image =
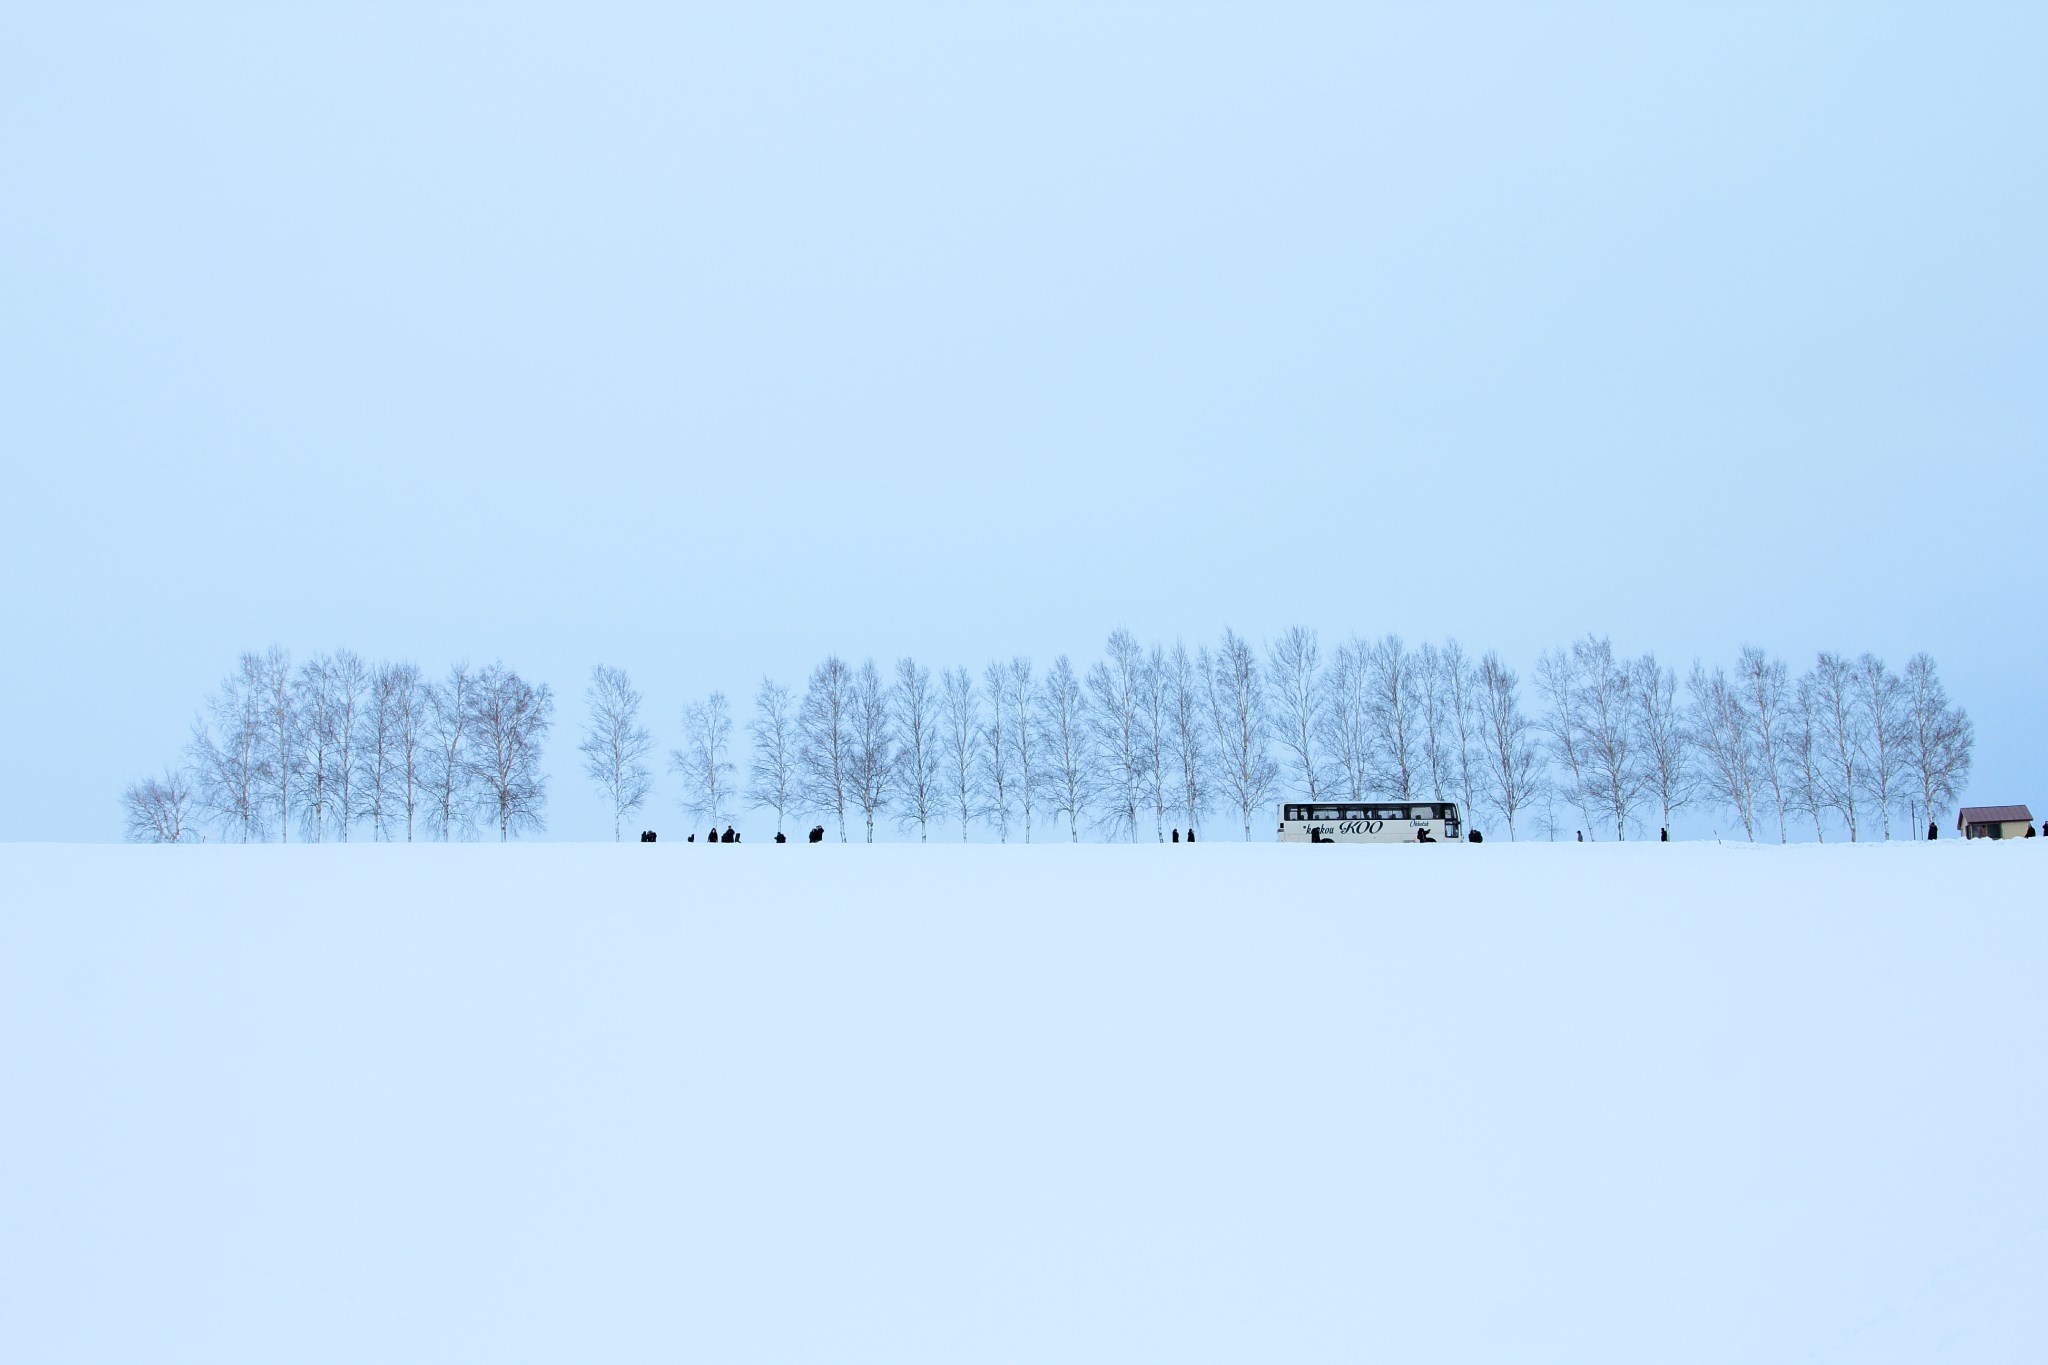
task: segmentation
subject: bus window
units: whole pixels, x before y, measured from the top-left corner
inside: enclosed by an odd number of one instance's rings
[[[1342,818],[1351,821],[1360,821],[1370,818],[1365,807],[1345,807]]]
[[[1337,807],[1323,808],[1315,808],[1312,818],[1318,820],[1337,820],[1343,818]]]

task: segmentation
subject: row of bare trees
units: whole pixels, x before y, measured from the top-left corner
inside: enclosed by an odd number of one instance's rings
[[[540,752],[553,723],[553,694],[498,662],[477,669],[459,663],[440,679],[427,679],[413,663],[372,663],[345,649],[294,663],[286,651],[275,647],[263,653],[248,652],[202,705],[181,763],[124,791],[123,810],[129,839],[183,843],[208,829],[231,841],[347,840],[362,833],[376,840],[455,839],[494,829],[500,839],[545,830],[546,781]]]
[[[1113,839],[1157,838],[1220,814],[1248,839],[1280,798],[1456,798],[1475,819],[1497,820],[1510,838],[1582,831],[1587,837],[1652,832],[1691,806],[1730,812],[1750,839],[1807,824],[1823,840],[1832,826],[1858,839],[1871,821],[1889,838],[1895,815],[1928,820],[1952,806],[1968,773],[1973,736],[1968,716],[1948,702],[1931,658],[1916,654],[1899,676],[1874,657],[1823,653],[1802,677],[1758,649],[1746,649],[1733,670],[1694,663],[1685,681],[1651,655],[1623,659],[1602,636],[1542,654],[1534,672],[1535,710],[1525,709],[1520,676],[1490,651],[1474,659],[1455,640],[1410,647],[1397,637],[1351,638],[1326,651],[1313,630],[1297,626],[1260,651],[1231,630],[1215,646],[1146,645],[1119,629],[1085,672],[1064,655],[1040,673],[1023,657],[938,672],[905,658],[890,673],[833,657],[816,667],[801,695],[770,679],[757,692],[744,785],[730,756],[734,724],[722,693],[685,711],[685,745],[672,757],[689,813],[720,823],[744,806],[829,817],[843,841],[855,819],[869,840],[882,819],[927,840],[936,825],[968,837],[979,825],[1003,841],[1042,838],[1048,821],[1071,841],[1088,828]]]
[[[1689,705],[1685,735],[1697,762],[1657,790],[1676,789],[1682,801],[1696,794],[1734,813],[1751,840],[1771,829],[1785,842],[1793,820],[1811,821],[1816,839],[1825,840],[1829,818],[1855,842],[1874,819],[1883,838],[1892,838],[1894,815],[1907,813],[1910,834],[1954,807],[1970,771],[1975,731],[1966,713],[1949,701],[1933,660],[1923,652],[1910,657],[1901,675],[1867,652],[1856,657],[1822,651],[1811,668],[1794,679],[1784,662],[1745,648],[1732,674],[1694,664],[1687,682]]]
[[[828,657],[798,690],[764,678],[736,755],[733,707],[720,691],[685,706],[667,765],[690,817],[727,824],[743,809],[830,819],[841,841],[889,822],[925,841],[936,828],[968,839],[978,827],[1002,842],[1084,834],[1133,840],[1222,818],[1249,840],[1281,799],[1453,799],[1512,838],[1649,834],[1689,807],[1731,815],[1747,837],[1892,834],[1895,817],[1932,820],[1953,805],[1969,772],[1973,734],[1967,715],[1948,701],[1931,658],[1919,653],[1896,675],[1875,657],[1821,653],[1804,674],[1752,647],[1730,668],[1694,663],[1684,680],[1653,656],[1620,657],[1606,638],[1590,636],[1538,657],[1528,709],[1519,675],[1490,651],[1473,658],[1454,640],[1411,647],[1396,636],[1346,639],[1326,651],[1314,630],[1296,626],[1261,650],[1230,629],[1214,645],[1146,644],[1120,628],[1085,669],[1063,654],[1042,670],[1023,657],[937,671],[905,657],[890,670]],[[537,763],[553,700],[499,665],[426,683],[410,665],[367,666],[345,651],[298,666],[277,652],[245,656],[196,723],[187,766],[128,790],[130,837],[178,840],[199,824],[248,840],[299,829],[303,837],[460,837],[494,823],[501,838],[540,829],[546,783]],[[642,698],[621,669],[594,669],[579,754],[614,818],[614,834],[653,794],[655,739],[640,717]]]

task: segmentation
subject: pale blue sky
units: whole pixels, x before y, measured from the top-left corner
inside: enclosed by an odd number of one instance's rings
[[[795,685],[823,653],[977,664],[995,654],[1092,656],[1119,623],[1148,638],[1393,631],[1499,650],[1515,667],[1589,629],[1683,665],[1758,642],[1803,664],[1816,648],[1933,653],[1979,727],[1977,799],[2043,804],[2043,375],[2048,372],[2048,9],[2031,5],[117,6],[0,1],[0,639],[0,838],[116,838],[119,787],[176,756],[194,707],[244,647],[508,662],[562,693],[551,823],[562,838],[610,834],[571,750],[589,666],[620,664],[644,687],[665,749],[684,700],[719,687],[742,701],[765,670]],[[668,781],[649,824],[676,824]]]

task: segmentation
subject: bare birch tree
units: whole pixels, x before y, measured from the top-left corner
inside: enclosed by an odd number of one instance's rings
[[[1418,762],[1418,709],[1412,672],[1413,661],[1398,635],[1389,634],[1368,648],[1365,655],[1368,732],[1371,738],[1377,786],[1382,794],[1409,800],[1413,796]]]
[[[1532,725],[1519,707],[1517,676],[1490,651],[1482,656],[1478,669],[1478,694],[1487,781],[1494,803],[1508,827],[1511,842],[1516,839],[1517,815],[1537,800],[1541,790],[1541,756]]]
[[[748,726],[751,743],[749,770],[749,795],[754,808],[772,809],[776,815],[776,831],[782,833],[787,816],[798,805],[800,784],[799,753],[801,737],[794,710],[794,699],[791,690],[765,677],[756,692],[754,717]]]
[[[848,770],[851,758],[850,714],[853,679],[851,669],[836,656],[831,656],[813,671],[798,713],[798,755],[803,805],[835,817],[841,843],[847,842],[846,815],[850,784]]]
[[[1931,656],[1917,652],[1907,663],[1904,680],[1910,778],[1917,784],[1921,808],[1932,824],[1954,806],[1971,769],[1975,730],[1966,713],[1950,704]]]
[[[1858,703],[1854,665],[1841,655],[1824,651],[1818,654],[1815,667],[1809,675],[1815,730],[1817,788],[1815,794],[1820,805],[1835,811],[1845,821],[1851,842],[1857,842],[1859,833],[1860,796],[1865,784],[1861,760],[1866,744],[1863,715]]]
[[[1648,787],[1658,800],[1663,830],[1668,831],[1674,811],[1690,803],[1698,785],[1691,744],[1677,698],[1677,682],[1674,670],[1659,665],[1653,654],[1646,653],[1632,665],[1631,688],[1633,740]]]
[[[271,779],[266,769],[268,736],[265,707],[267,667],[263,657],[247,651],[241,655],[236,669],[205,702],[205,717],[194,722],[187,756],[196,777],[196,804],[202,818],[211,820],[225,836],[251,843],[265,838],[265,794]]]
[[[1316,631],[1299,625],[1290,628],[1268,650],[1268,664],[1276,735],[1285,758],[1285,780],[1299,796],[1314,802],[1326,794],[1321,745],[1329,702]]]
[[[1589,756],[1583,752],[1580,739],[1584,727],[1580,715],[1582,689],[1572,650],[1556,650],[1540,654],[1536,671],[1536,684],[1547,705],[1539,722],[1552,753],[1561,765],[1567,795],[1581,815],[1584,831],[1594,830],[1589,798],[1594,789],[1590,776]]]
[[[1322,713],[1324,732],[1322,752],[1334,766],[1335,783],[1346,797],[1356,802],[1371,798],[1379,781],[1374,762],[1367,659],[1371,646],[1357,636],[1339,645],[1324,676],[1326,700]]]
[[[435,838],[446,841],[471,832],[475,785],[471,750],[477,679],[464,661],[456,663],[442,682],[427,685],[424,690],[424,768],[428,798],[428,826]]]
[[[969,840],[971,826],[980,811],[979,765],[982,719],[974,678],[964,667],[954,667],[941,674],[939,693],[939,738],[944,787],[959,820],[962,842]]]
[[[1476,807],[1481,766],[1476,752],[1481,742],[1479,727],[1480,679],[1477,671],[1456,639],[1447,640],[1439,655],[1450,712],[1454,751],[1454,769],[1459,801],[1469,820]]]
[[[325,840],[328,819],[339,797],[339,741],[335,716],[333,662],[327,655],[315,654],[302,663],[293,680],[293,704],[297,712],[303,765],[302,828],[310,841],[317,843]]]
[[[585,696],[589,716],[578,749],[584,759],[585,771],[613,810],[615,842],[621,841],[623,817],[643,805],[652,791],[653,773],[645,761],[655,745],[650,731],[638,721],[643,695],[632,686],[625,670],[603,665],[594,666]]]
[[[371,669],[352,650],[340,649],[332,657],[330,668],[332,726],[339,788],[336,802],[337,832],[341,842],[348,842],[353,826],[371,813],[367,795],[358,778],[366,746],[366,715],[372,687]]]
[[[1878,811],[1882,838],[1888,842],[1892,836],[1890,820],[1909,789],[1911,766],[1910,724],[1905,683],[1873,654],[1866,652],[1855,662],[1856,688],[1868,745],[1864,770],[1866,798]]]
[[[1011,775],[1011,746],[1007,733],[1011,709],[1009,704],[1010,672],[1001,662],[991,661],[983,672],[983,696],[988,704],[988,718],[981,731],[980,772],[981,789],[986,799],[986,811],[995,824],[999,842],[1007,843],[1015,782]]]
[[[1026,844],[1031,842],[1034,807],[1043,773],[1037,769],[1038,749],[1033,718],[1037,707],[1037,688],[1030,659],[1020,656],[1012,659],[1004,692],[1011,711],[1008,725],[1017,778],[1015,792],[1021,810],[1023,839]]]
[[[1785,662],[1769,658],[1763,649],[1746,645],[1738,661],[1737,676],[1744,716],[1749,721],[1763,787],[1768,785],[1782,843],[1789,841],[1788,818],[1787,766],[1792,758],[1788,748],[1788,729],[1794,722],[1795,704]]]
[[[1141,678],[1141,727],[1142,759],[1147,775],[1145,787],[1152,801],[1157,842],[1164,844],[1167,838],[1166,818],[1170,799],[1168,768],[1168,737],[1170,730],[1170,680],[1168,660],[1163,647],[1155,643],[1145,658]]]
[[[1425,641],[1415,653],[1413,675],[1420,729],[1421,772],[1427,784],[1426,796],[1439,800],[1454,790],[1452,755],[1455,724],[1452,714],[1452,687],[1443,653],[1433,643]]]
[[[542,747],[552,726],[554,700],[547,684],[531,684],[496,660],[477,674],[471,694],[471,767],[485,810],[498,828],[502,843],[515,833],[544,832],[547,779],[541,768]]]
[[[890,693],[893,725],[898,751],[896,785],[901,798],[899,825],[904,828],[915,823],[921,842],[928,842],[928,828],[943,798],[941,708],[930,670],[905,657],[898,662],[895,681]]]
[[[872,660],[863,663],[852,684],[848,714],[850,743],[847,768],[850,789],[862,811],[866,826],[866,842],[873,843],[876,815],[888,805],[898,768],[898,749],[891,721],[890,699]]]
[[[1808,815],[1814,822],[1817,842],[1825,843],[1822,815],[1827,806],[1822,776],[1821,718],[1822,699],[1814,676],[1810,673],[1802,676],[1795,685],[1792,724],[1787,731],[1786,797],[1790,806]]]
[[[428,753],[425,730],[428,715],[420,669],[410,662],[380,665],[373,679],[371,709],[371,751],[375,755],[370,780],[375,838],[388,839],[388,826],[402,816],[407,843],[413,841],[427,778]]]
[[[1740,685],[1730,681],[1724,669],[1716,667],[1711,674],[1696,660],[1688,677],[1689,727],[1703,763],[1704,780],[1715,801],[1735,811],[1750,842],[1756,840],[1756,802],[1761,779],[1753,724]]]
[[[1258,656],[1244,640],[1227,627],[1222,645],[1212,662],[1208,686],[1211,720],[1219,756],[1218,770],[1222,786],[1241,814],[1244,840],[1250,840],[1253,812],[1269,800],[1279,775],[1268,748],[1270,727],[1263,675]]]
[[[1626,663],[1617,659],[1607,638],[1589,636],[1573,645],[1574,665],[1582,687],[1578,713],[1582,726],[1579,750],[1588,757],[1587,772],[1596,798],[1614,818],[1617,840],[1626,838],[1626,823],[1649,784],[1645,761],[1637,743],[1635,675]]]
[[[186,774],[177,768],[167,768],[162,778],[147,778],[127,786],[122,795],[125,837],[131,842],[168,843],[189,842],[195,835],[188,827],[194,808],[193,790]]]
[[[263,757],[261,768],[268,780],[270,801],[275,808],[280,842],[288,842],[296,784],[305,767],[302,718],[295,699],[290,654],[275,644],[262,656],[258,667],[263,721]]]
[[[387,685],[388,664],[379,663],[372,668],[364,711],[362,743],[359,748],[357,787],[361,795],[363,817],[369,822],[373,843],[387,840],[395,784],[394,743],[395,718]]]
[[[695,819],[709,818],[713,826],[729,822],[735,797],[733,777],[736,767],[728,758],[733,727],[728,701],[722,692],[714,691],[705,701],[686,704],[682,717],[683,746],[670,751],[669,770],[682,779],[683,791],[678,804]]]
[[[1152,766],[1146,754],[1144,703],[1146,667],[1142,650],[1129,631],[1119,628],[1108,639],[1106,657],[1089,670],[1086,693],[1089,739],[1094,749],[1109,828],[1135,841]]]
[[[1092,793],[1086,697],[1068,656],[1062,654],[1056,658],[1039,689],[1036,721],[1047,802],[1054,815],[1067,814],[1070,826],[1070,841],[1078,842],[1078,821],[1085,812]]]
[[[1178,640],[1167,662],[1169,722],[1171,731],[1171,751],[1177,786],[1177,801],[1191,835],[1212,802],[1210,778],[1215,762],[1209,743],[1208,680],[1214,666],[1204,646],[1192,657]]]

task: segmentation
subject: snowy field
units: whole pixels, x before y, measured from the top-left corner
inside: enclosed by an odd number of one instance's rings
[[[1762,848],[1704,845],[1022,847],[582,845],[308,848],[0,846],[0,1359],[25,1362],[533,1361],[2040,1362],[2048,1349],[2048,840],[2021,844]]]

